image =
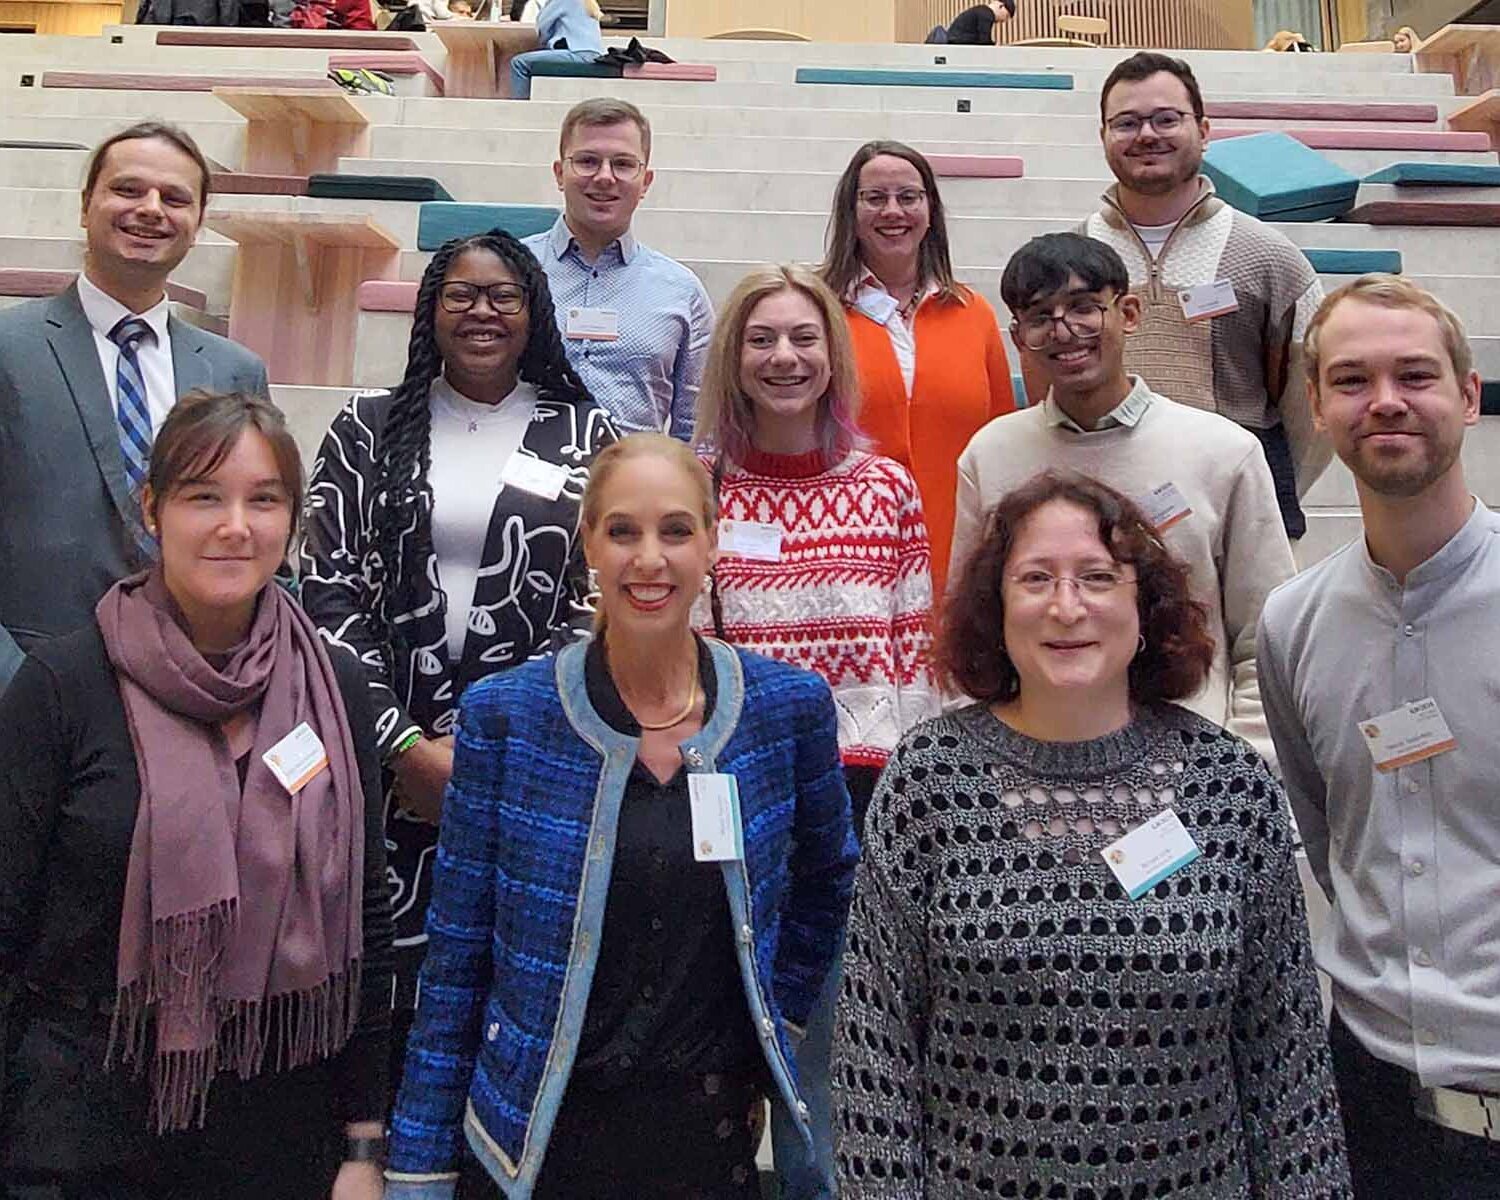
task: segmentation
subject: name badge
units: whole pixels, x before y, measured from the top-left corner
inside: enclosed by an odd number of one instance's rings
[[[568,477],[567,469],[544,461],[532,456],[518,452],[513,454],[507,463],[502,476],[502,483],[506,486],[512,486],[549,501],[555,501],[559,496]]]
[[[289,734],[278,742],[262,756],[263,761],[290,795],[295,795],[329,765],[325,747],[314,730],[305,722],[300,724]]]
[[[697,862],[737,861],[743,859],[743,843],[737,782],[733,776],[720,773],[688,774],[688,783],[694,855]]]
[[[1383,773],[1389,773],[1454,749],[1457,744],[1435,699],[1425,698],[1404,705],[1388,713],[1361,721],[1359,727],[1377,769]]]
[[[782,560],[782,544],[784,529],[780,524],[724,519],[718,523],[718,546],[723,553],[757,561],[778,562]]]
[[[1137,498],[1137,502],[1158,532],[1164,532],[1193,513],[1190,505],[1174,483],[1168,481],[1143,496]]]
[[[1173,809],[1166,809],[1108,846],[1102,852],[1106,864],[1132,900],[1138,899],[1163,880],[1200,857],[1201,851]]]
[[[1225,278],[1209,283],[1179,291],[1178,297],[1187,321],[1193,323],[1236,311],[1239,307],[1232,283]]]
[[[571,307],[566,310],[565,332],[568,339],[607,341],[617,340],[619,336],[619,317],[618,310],[587,307]]]

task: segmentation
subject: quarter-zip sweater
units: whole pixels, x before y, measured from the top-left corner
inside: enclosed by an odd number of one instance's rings
[[[431,940],[392,1133],[387,1200],[452,1200],[457,1180],[461,1134],[508,1200],[529,1200],[574,1066],[596,965],[624,795],[640,740],[612,729],[589,701],[585,672],[586,644],[573,643],[557,654],[484,679],[466,693],[461,708],[453,779],[445,802],[429,923]],[[744,857],[721,864],[746,1004],[771,1079],[811,1140],[784,1022],[805,1023],[842,937],[858,850],[838,753],[834,711],[827,684],[812,673],[710,640],[717,691],[714,710],[702,729],[680,747],[688,775],[718,773],[735,777]]]
[[[1328,441],[1313,432],[1301,353],[1304,333],[1324,295],[1319,280],[1301,250],[1277,230],[1217,198],[1210,180],[1200,179],[1201,193],[1154,258],[1120,206],[1118,184],[1104,192],[1102,209],[1089,217],[1077,231],[1108,244],[1120,254],[1144,309],[1141,328],[1126,340],[1126,367],[1156,390],[1183,404],[1214,411],[1255,432],[1283,425],[1290,445],[1297,496],[1305,495],[1332,457]],[[1184,315],[1179,292],[1225,278],[1233,285],[1238,307],[1234,312],[1190,323]]]

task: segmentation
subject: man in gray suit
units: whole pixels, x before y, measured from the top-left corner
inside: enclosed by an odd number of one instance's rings
[[[269,394],[265,365],[249,350],[169,316],[165,282],[191,248],[202,224],[209,191],[209,166],[190,136],[170,125],[146,121],[103,141],[90,160],[82,195],[81,222],[87,241],[84,270],[76,283],[59,295],[0,311],[0,691],[4,691],[29,645],[86,625],[100,596],[114,581],[152,561],[155,547],[141,524],[138,495],[154,435],[178,396],[196,388]]]

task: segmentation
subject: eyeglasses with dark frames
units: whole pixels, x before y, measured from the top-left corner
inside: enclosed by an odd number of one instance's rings
[[[893,197],[902,211],[912,211],[925,201],[928,195],[924,188],[904,188],[893,192],[880,189],[863,189],[856,193],[858,204],[874,213],[886,208]]]
[[[631,155],[603,156],[589,151],[565,156],[564,160],[577,176],[591,178],[597,175],[607,163],[614,178],[622,182],[631,182],[639,176],[645,165],[642,160]]]
[[[469,312],[475,305],[481,294],[485,296],[491,308],[500,315],[518,315],[527,305],[527,292],[522,286],[510,283],[500,283],[481,285],[465,281],[449,281],[444,283],[439,290],[439,299],[445,311],[454,314]]]
[[[1120,113],[1106,122],[1106,126],[1112,136],[1120,140],[1134,140],[1148,123],[1158,136],[1169,137],[1181,131],[1184,125],[1197,119],[1194,113],[1164,106],[1144,115],[1132,112]]]
[[[1077,299],[1058,310],[1029,312],[1015,319],[1013,324],[1017,339],[1027,350],[1042,350],[1056,338],[1056,326],[1061,323],[1076,340],[1089,341],[1098,338],[1102,333],[1105,315],[1119,300],[1118,295],[1107,304],[1093,299]]]

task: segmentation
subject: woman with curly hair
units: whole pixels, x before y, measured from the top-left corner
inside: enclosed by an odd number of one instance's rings
[[[1213,653],[1203,606],[1190,597],[1187,572],[1132,501],[1088,477],[1046,472],[1001,499],[951,592],[939,640],[939,672],[980,702],[919,726],[902,740],[876,788],[855,886],[833,1058],[842,1199],[919,1196],[1173,1197],[1179,1200],[1307,1200],[1351,1196],[1323,1019],[1283,791],[1250,745],[1174,703],[1199,689]]]
[[[436,252],[419,286],[405,378],[394,388],[355,395],[333,423],[311,473],[302,568],[302,601],[328,643],[363,664],[375,702],[377,745],[393,781],[386,821],[397,925],[396,1030],[408,1026],[426,935],[424,927],[443,791],[453,770],[453,737],[459,697],[471,682],[524,661],[550,646],[554,631],[588,619],[586,572],[579,535],[579,504],[593,457],[616,437],[605,411],[593,400],[564,356],[545,275],[530,252],[507,233],[497,230],[447,242]]]

